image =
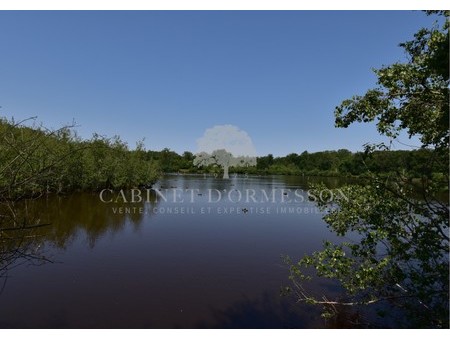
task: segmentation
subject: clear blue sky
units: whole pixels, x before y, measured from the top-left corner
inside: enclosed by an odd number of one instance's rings
[[[18,119],[35,116],[47,126],[55,128],[74,120],[81,126],[76,129],[82,137],[88,138],[95,132],[108,136],[119,135],[133,147],[136,141],[144,137],[147,148],[158,150],[167,147],[178,152],[186,150],[196,152],[196,140],[202,136],[205,129],[219,124],[233,124],[248,132],[260,156],[269,153],[280,155],[296,152],[346,148],[354,151],[362,149],[362,143],[380,141],[373,124],[355,125],[347,129],[334,129],[333,109],[343,100],[374,86],[376,79],[370,68],[403,60],[405,56],[398,43],[410,39],[419,27],[430,25],[435,19],[415,11],[344,12],[284,11],[216,12],[205,11],[127,12],[13,12],[1,11],[0,19],[0,115]]]

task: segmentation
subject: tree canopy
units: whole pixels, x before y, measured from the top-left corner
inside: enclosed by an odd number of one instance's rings
[[[337,306],[351,306],[368,305],[377,306],[381,316],[387,308],[404,315],[399,317],[400,325],[411,327],[449,327],[449,204],[436,196],[437,186],[435,180],[430,179],[429,173],[434,172],[448,183],[449,101],[449,58],[448,11],[433,11],[426,14],[437,14],[444,22],[418,31],[412,40],[401,44],[408,56],[406,62],[394,64],[375,70],[379,85],[365,94],[343,101],[335,110],[336,126],[344,128],[355,122],[365,122],[376,121],[378,132],[395,139],[403,129],[411,136],[417,135],[423,143],[425,165],[415,174],[420,176],[419,195],[413,193],[412,173],[398,170],[386,176],[380,176],[378,172],[365,167],[369,180],[363,185],[349,185],[341,189],[345,198],[337,197],[327,202],[317,201],[325,213],[324,220],[332,231],[343,238],[341,243],[324,242],[324,250],[305,256],[295,264],[289,259],[294,289],[300,301],[326,306],[324,316],[329,316],[337,312]],[[336,279],[345,291],[341,298],[333,300],[309,293],[304,282],[310,278],[304,270],[313,266],[318,276]],[[386,145],[366,146],[365,156],[370,158],[377,148],[387,149]]]

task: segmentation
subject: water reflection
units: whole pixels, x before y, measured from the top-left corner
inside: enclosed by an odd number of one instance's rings
[[[144,219],[144,214],[137,212],[124,213],[114,212],[111,206],[104,203],[99,199],[99,194],[77,193],[68,196],[51,196],[37,200],[25,201],[20,205],[16,205],[18,209],[26,210],[29,219],[39,219],[43,222],[51,224],[49,226],[40,228],[33,231],[42,241],[60,248],[66,248],[81,230],[85,233],[90,248],[94,247],[97,240],[107,233],[117,233],[123,230],[127,225],[137,230],[141,226]],[[115,208],[142,208],[146,207],[145,202],[125,203],[119,199],[113,206]],[[150,199],[150,205],[154,206],[157,202],[153,193]]]
[[[199,209],[212,205],[208,200],[208,188],[225,193],[234,190],[255,189],[258,202],[264,189],[308,189],[309,179],[302,177],[234,177],[227,181],[210,177],[177,175],[165,177],[155,184],[155,189],[180,189],[179,197],[184,199],[184,206],[191,206],[198,212],[189,214],[159,213],[160,208],[180,207],[180,200],[160,199],[154,191],[150,198],[134,203],[117,202],[104,204],[97,194],[82,193],[23,202],[18,209],[30,217],[52,225],[33,229],[33,242],[45,256],[61,264],[48,264],[38,267],[23,265],[10,272],[11,280],[0,297],[0,327],[105,327],[153,328],[190,327],[319,327],[325,325],[309,306],[295,304],[279,297],[280,286],[287,283],[288,273],[280,258],[281,253],[297,257],[320,248],[323,239],[337,239],[327,229],[319,213],[276,213],[279,201],[271,206],[273,213],[218,213],[216,208],[250,209],[261,204],[225,198],[215,202],[213,212],[201,214]],[[314,207],[314,203],[305,198],[301,203],[285,202],[289,206]],[[114,212],[114,208],[142,208],[142,212]],[[343,183],[337,178],[325,181],[331,188]],[[325,288],[334,289],[334,284],[317,285],[318,293]],[[13,244],[18,248],[28,241],[25,237]],[[194,202],[190,202],[191,192],[186,189],[195,189]]]

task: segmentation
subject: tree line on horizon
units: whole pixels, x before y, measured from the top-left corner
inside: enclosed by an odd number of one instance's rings
[[[430,179],[441,180],[445,179],[437,172],[430,170],[428,163],[432,150],[424,148],[410,150],[378,150],[370,152],[352,152],[346,149],[323,151],[311,153],[307,151],[300,153],[292,153],[285,156],[275,157],[271,154],[265,156],[257,157],[256,166],[230,167],[230,173],[258,175],[294,175],[340,177],[363,176],[370,172],[388,175],[392,173],[403,172],[415,177],[423,177],[424,175]],[[213,165],[199,168],[192,163],[196,155],[186,150],[182,155],[166,148],[160,151],[146,151],[149,160],[158,162],[162,172],[167,173],[216,173],[221,169]],[[448,157],[442,157],[440,161],[442,168],[448,167]]]
[[[23,198],[42,195],[46,193],[67,193],[75,191],[96,191],[106,188],[117,189],[152,185],[163,173],[203,173],[218,174],[223,169],[216,165],[199,167],[194,164],[195,153],[186,151],[181,155],[167,148],[160,151],[146,150],[143,142],[138,142],[135,149],[131,149],[119,136],[108,138],[95,134],[88,140],[81,139],[70,125],[57,130],[50,130],[40,125],[25,126],[25,121],[18,122],[2,118],[0,122],[0,194],[3,199]],[[372,173],[387,175],[394,173],[403,172],[413,177],[424,177],[439,181],[445,179],[439,174],[442,170],[430,171],[428,163],[432,150],[423,148],[414,150],[381,150],[370,152],[351,152],[345,149],[330,151],[293,153],[286,156],[275,157],[271,154],[257,158],[256,166],[230,166],[230,173],[257,175],[289,175],[349,177],[362,176]],[[442,157],[439,162],[443,168],[448,168],[448,157]]]

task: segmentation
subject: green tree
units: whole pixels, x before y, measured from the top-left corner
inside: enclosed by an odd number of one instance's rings
[[[38,252],[43,243],[38,233],[41,228],[50,224],[42,221],[45,210],[39,210],[35,213],[29,212],[28,206],[31,199],[52,193],[68,193],[79,190],[94,191],[106,188],[115,188],[136,187],[142,185],[149,185],[157,179],[159,171],[156,161],[147,159],[147,154],[141,141],[134,150],[129,150],[126,143],[116,137],[109,139],[95,134],[92,140],[83,141],[77,137],[71,125],[55,130],[50,130],[36,123],[35,118],[17,122],[0,117],[0,293],[8,272],[13,267],[24,262],[44,262],[48,260]]]
[[[401,44],[408,56],[407,62],[394,64],[375,70],[378,80],[378,87],[369,91],[364,95],[343,101],[335,110],[336,126],[344,128],[355,122],[376,122],[379,133],[395,139],[403,129],[411,136],[419,136],[424,149],[419,156],[426,156],[425,167],[415,166],[414,172],[422,177],[418,186],[412,183],[412,176],[401,171],[383,178],[366,168],[369,179],[363,185],[350,185],[342,188],[343,195],[335,194],[332,202],[317,201],[325,213],[324,219],[330,229],[340,236],[352,236],[360,239],[336,244],[325,242],[323,250],[303,257],[299,262],[290,265],[291,277],[300,301],[324,305],[327,309],[325,316],[336,310],[336,306],[379,305],[386,304],[404,312],[404,322],[398,325],[417,327],[449,327],[449,215],[448,202],[441,202],[436,194],[440,183],[430,178],[429,172],[439,173],[448,185],[449,105],[449,57],[448,12],[439,11],[439,18],[445,20],[440,26],[437,22],[432,28],[422,28],[414,36],[413,40]],[[308,292],[304,281],[309,278],[304,269],[314,267],[318,276],[337,279],[345,290],[345,295],[341,299],[330,300]],[[366,145],[365,155],[370,156],[373,150],[378,148],[385,149],[385,145],[373,146]],[[323,189],[317,185],[316,190]],[[437,14],[433,11],[426,14]]]

